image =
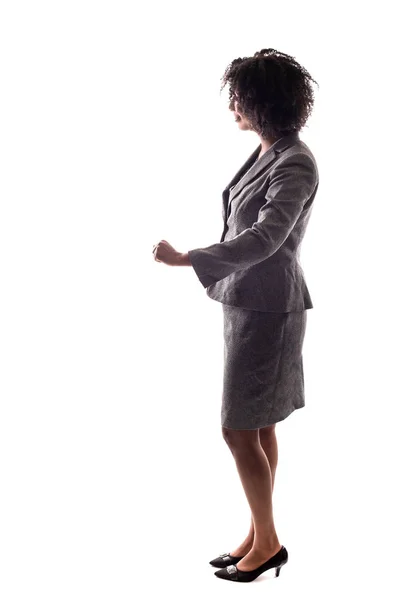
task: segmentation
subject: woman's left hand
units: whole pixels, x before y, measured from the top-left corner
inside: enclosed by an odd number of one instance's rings
[[[176,266],[181,264],[182,253],[177,252],[167,241],[162,240],[153,247],[153,251],[154,259],[158,262],[163,262],[168,265],[172,266]]]

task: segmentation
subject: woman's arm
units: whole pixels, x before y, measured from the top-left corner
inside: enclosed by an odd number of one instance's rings
[[[179,266],[192,266],[192,264],[190,260],[189,255],[188,253],[180,253],[179,262]]]
[[[256,264],[268,258],[276,252],[285,241],[294,227],[307,201],[314,192],[317,182],[317,174],[312,159],[305,154],[301,153],[289,157],[282,161],[274,170],[269,188],[266,194],[265,203],[259,211],[258,221],[231,240],[213,244],[205,248],[192,249],[188,253],[194,269],[203,286],[206,287],[224,278],[234,272]]]

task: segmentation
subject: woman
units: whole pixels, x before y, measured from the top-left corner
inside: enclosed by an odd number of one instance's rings
[[[221,414],[222,433],[233,455],[252,514],[250,530],[243,542],[229,553],[222,554],[209,563],[220,568],[214,575],[233,581],[252,581],[267,569],[276,568],[276,576],[288,559],[287,549],[279,543],[273,520],[272,495],[278,455],[275,425],[304,404],[304,387],[302,349],[306,325],[306,310],[313,307],[299,259],[300,249],[319,183],[318,169],[312,152],[298,135],[311,113],[314,101],[311,75],[290,56],[272,49],[264,49],[249,57],[235,59],[224,72],[222,89],[229,82],[229,104],[240,129],[255,131],[261,142],[223,192],[224,229],[220,243],[179,254],[165,239],[153,247],[154,260],[168,264],[192,266],[210,298],[222,303],[224,323],[224,375]]]

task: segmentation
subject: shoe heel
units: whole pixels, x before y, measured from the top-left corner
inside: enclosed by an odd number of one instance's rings
[[[276,567],[276,577],[278,577],[280,573],[281,567],[280,565],[280,567]]]

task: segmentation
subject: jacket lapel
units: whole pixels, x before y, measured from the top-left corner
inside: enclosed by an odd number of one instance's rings
[[[253,162],[255,161],[261,149],[261,143],[252,153],[248,158],[244,164],[235,175],[233,178],[224,189],[222,193],[223,202],[224,216],[226,218],[227,207],[229,201],[230,189],[237,184],[242,176]]]
[[[245,186],[249,183],[282,152],[294,144],[299,141],[299,133],[295,131],[284,136],[272,144],[264,154],[256,161],[257,157],[260,153],[261,149],[261,144],[259,144],[233,178],[222,192],[222,201],[224,225],[224,229],[221,236],[221,243],[225,237],[228,212],[228,203],[240,193]],[[240,179],[244,173],[246,173],[242,179]],[[254,162],[254,165],[251,169],[250,167]]]
[[[256,159],[261,150],[261,143],[249,157],[223,191],[223,201],[224,221],[226,221],[228,204],[229,200],[232,201],[243,189],[247,185],[279,155],[279,153],[286,149],[290,146],[299,141],[299,136],[298,132],[293,132],[282,137],[269,147],[267,151],[257,161]],[[249,168],[252,163],[254,163],[252,167]]]

